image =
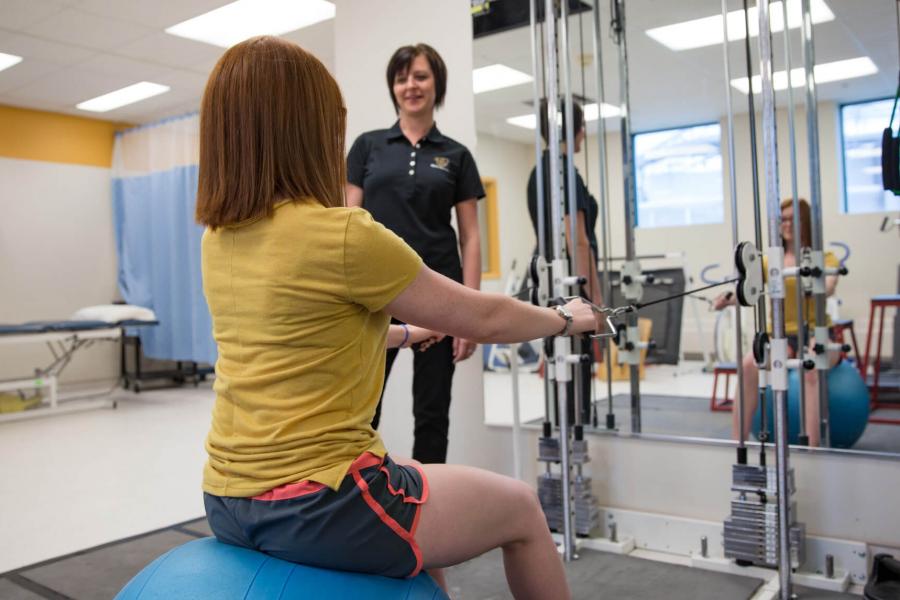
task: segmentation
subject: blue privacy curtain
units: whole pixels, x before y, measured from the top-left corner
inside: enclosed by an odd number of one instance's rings
[[[116,135],[113,159],[113,210],[119,267],[117,284],[126,303],[152,308],[160,323],[158,327],[137,328],[145,355],[151,358],[215,363],[216,351],[211,331],[211,320],[202,289],[200,258],[200,241],[204,229],[194,221],[199,157],[198,115],[193,114],[122,132]]]

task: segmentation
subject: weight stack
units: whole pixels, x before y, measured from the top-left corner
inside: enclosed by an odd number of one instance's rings
[[[776,468],[747,465],[733,465],[733,490],[741,495],[731,502],[731,515],[724,521],[724,540],[725,556],[745,563],[774,568],[778,566],[778,513]],[[798,568],[805,562],[805,524],[796,521],[796,503],[789,499],[789,534],[791,542],[791,566]],[[791,497],[795,491],[793,469],[788,471],[788,492]]]
[[[559,439],[542,437],[539,441],[539,455],[538,460],[548,464],[548,471],[538,477],[538,495],[550,529],[557,532],[563,532],[563,494],[561,473],[551,471],[551,465],[560,463]],[[576,535],[588,536],[599,527],[600,521],[599,505],[592,492],[591,477],[574,474],[571,479],[573,505],[575,518],[574,528]],[[590,461],[586,440],[572,440],[571,463],[577,467]]]

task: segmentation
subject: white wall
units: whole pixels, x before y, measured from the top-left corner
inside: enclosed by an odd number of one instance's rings
[[[735,449],[726,445],[704,445],[685,442],[669,442],[610,435],[592,435],[587,437],[591,459],[584,474],[592,477],[593,491],[602,506],[705,521],[721,522],[728,516],[733,495],[730,490],[731,467],[735,460]],[[863,542],[873,546],[900,549],[900,521],[897,517],[897,499],[900,495],[900,461],[826,452],[795,452],[789,457],[797,482],[797,519],[806,524],[808,535]],[[524,434],[524,464],[526,481],[535,481],[539,468],[536,458],[538,432],[533,430]],[[751,449],[751,462],[755,464],[757,451]],[[774,456],[770,453],[770,464],[774,464]],[[620,531],[619,535],[630,535],[628,531]]]
[[[497,279],[483,281],[482,290],[503,293],[513,260],[517,263],[516,271],[521,274],[534,248],[535,240],[527,209],[527,181],[536,161],[533,146],[514,142],[479,133],[475,159],[481,176],[497,179],[497,192],[501,277]],[[482,240],[482,251],[487,252],[486,242]]]
[[[359,134],[369,130],[390,127],[396,118],[387,87],[385,76],[387,64],[394,51],[401,46],[423,42],[435,48],[442,57],[448,69],[447,91],[444,105],[435,116],[441,132],[474,150],[476,139],[471,77],[472,65],[472,25],[469,1],[463,0],[339,0],[335,22],[335,76],[343,91],[347,108],[347,133],[348,147]]]
[[[3,216],[0,225],[0,323],[20,323],[25,321],[66,319],[76,310],[85,306],[109,303],[118,297],[116,282],[116,261],[111,206],[111,176],[108,168],[0,158],[0,204]],[[118,374],[118,344],[102,343],[78,352],[63,374],[62,381],[70,383],[113,380]],[[0,345],[0,379],[30,377],[35,367],[47,365],[53,358],[44,344]]]

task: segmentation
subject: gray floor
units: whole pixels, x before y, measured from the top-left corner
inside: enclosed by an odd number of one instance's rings
[[[718,439],[731,439],[731,412],[713,412],[709,410],[710,397],[693,397],[666,395],[641,394],[641,410],[642,430],[647,433]],[[900,426],[892,425],[869,423],[864,433],[854,446],[854,450],[900,453]],[[630,396],[626,394],[618,394],[613,397],[613,404],[618,426],[623,430],[630,428]],[[900,418],[900,405],[896,408],[879,409],[877,416],[883,418]],[[598,404],[599,418],[602,424],[606,409],[605,402]]]
[[[169,549],[210,533],[206,519],[201,519],[110,544],[0,575],[0,600],[108,600],[144,566]],[[579,559],[566,565],[574,599],[683,600],[748,600],[763,583],[760,579],[706,571],[635,558],[583,550]],[[501,551],[494,551],[450,569],[447,575],[453,600],[495,600],[511,598],[505,579]],[[856,596],[798,589],[800,600],[860,599]]]
[[[197,520],[143,536],[104,546],[14,572],[0,578],[0,598],[12,600],[29,600],[41,598],[70,599],[111,599],[119,589],[144,566],[169,549],[198,537],[209,535],[209,527],[205,520]],[[661,598],[660,590],[667,589],[666,598],[737,600],[749,598],[760,584],[761,580],[705,572],[632,558],[586,552],[579,561],[572,563],[567,570],[575,598],[595,598],[598,590],[603,590],[602,597],[644,599]],[[502,568],[500,551],[491,553],[450,570],[448,576],[454,600],[510,598]],[[696,595],[698,587],[705,587],[716,592]],[[682,593],[673,595],[672,590],[682,589]]]
[[[713,572],[629,557],[584,550],[579,559],[568,564],[566,568],[573,600],[607,599],[651,600],[748,600],[764,582],[760,579]],[[503,572],[501,551],[497,550],[458,566],[448,569],[447,576],[451,597],[455,600],[490,600],[511,599]]]

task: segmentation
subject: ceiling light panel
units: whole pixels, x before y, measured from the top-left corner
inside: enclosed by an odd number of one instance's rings
[[[167,28],[166,33],[226,48],[256,35],[279,35],[334,18],[335,14],[335,5],[325,0],[238,0],[219,8]]]
[[[488,66],[474,69],[472,73],[473,77],[473,92],[476,94],[514,86],[524,84],[533,81],[532,76],[526,73],[511,68],[501,64],[495,64]]]
[[[4,53],[0,52],[0,72],[15,65],[22,61],[22,57],[14,55]]]
[[[814,77],[817,85],[837,81],[872,75],[878,72],[878,68],[868,56],[857,58],[818,64],[814,68]],[[791,86],[796,88],[805,86],[804,68],[796,68],[791,70]],[[778,71],[773,74],[773,86],[776,91],[787,89],[787,78],[786,71]],[[736,89],[745,94],[749,93],[748,79],[744,77],[731,80],[731,85]],[[760,75],[753,75],[753,82],[754,93],[761,93],[761,79]]]
[[[603,118],[618,117],[621,113],[620,108],[609,104],[603,103],[598,111],[598,105],[594,103],[583,106],[584,117],[586,122],[598,120],[598,113],[602,114]],[[536,118],[533,112],[528,114],[507,118],[506,122],[515,126],[533,130],[536,126]],[[561,124],[561,113],[558,113],[558,120]]]
[[[723,38],[722,15],[711,16],[647,30],[646,35],[673,50],[677,51],[722,44]],[[743,10],[727,12],[728,38],[730,42],[745,39],[746,30]],[[816,24],[834,20],[835,16],[823,0],[811,0],[810,7],[812,22]],[[784,28],[782,3],[777,1],[770,4],[770,25],[772,33],[782,32]],[[802,24],[801,0],[788,0],[788,27],[792,29],[799,28]],[[755,6],[748,9],[749,29],[750,37],[758,36],[758,14]]]
[[[171,89],[167,86],[150,82],[143,81],[77,104],[76,108],[92,112],[105,112],[168,92]]]

